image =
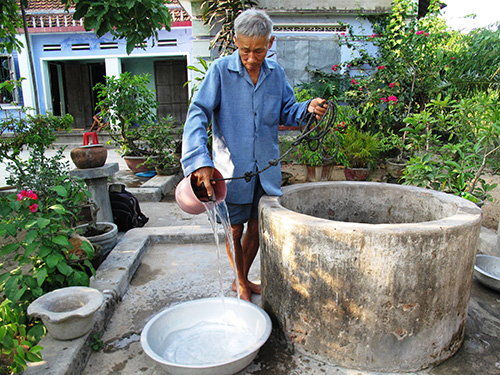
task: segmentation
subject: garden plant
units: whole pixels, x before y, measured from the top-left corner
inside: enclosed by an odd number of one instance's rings
[[[394,0],[390,16],[366,16],[373,28],[358,35],[347,32],[339,35],[339,44],[352,52],[352,59],[333,66],[331,72],[311,71],[311,81],[300,85],[297,90],[305,89],[313,96],[319,95],[349,106],[350,114],[344,122],[347,127],[357,127],[361,132],[381,133],[381,156],[389,158],[394,157],[411,161],[408,165],[402,182],[441,190],[460,195],[477,194],[484,198],[492,187],[487,185],[482,177],[485,172],[496,169],[498,159],[496,141],[498,100],[494,102],[500,87],[500,31],[498,27],[476,29],[466,34],[449,29],[440,14],[440,2],[431,0],[428,15],[417,19],[415,3],[408,0]],[[427,144],[422,149],[423,138]],[[369,53],[374,46],[376,53]]]
[[[88,201],[90,194],[81,180],[76,180],[69,175],[69,164],[62,159],[61,149],[51,157],[46,154],[55,139],[56,130],[71,127],[71,117],[59,118],[49,115],[25,115],[3,121],[0,128],[2,135],[10,129],[10,136],[0,138],[2,143],[0,161],[8,163],[10,175],[8,182],[16,186],[17,193],[0,196],[0,296],[0,351],[2,358],[2,371],[22,372],[27,362],[41,360],[41,347],[36,344],[46,332],[40,320],[28,318],[26,311],[28,306],[33,300],[46,293],[65,286],[89,286],[89,278],[95,271],[90,261],[93,255],[92,247],[83,242],[80,249],[85,259],[81,260],[81,254],[77,254],[70,241],[83,204]],[[29,148],[30,155],[26,161],[21,156],[21,152]]]

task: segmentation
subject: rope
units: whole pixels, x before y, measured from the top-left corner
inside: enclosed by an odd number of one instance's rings
[[[318,120],[316,114],[308,112],[301,120],[299,124],[299,128],[301,132],[291,144],[291,148],[277,159],[271,159],[266,167],[260,170],[254,172],[248,171],[242,176],[216,179],[212,179],[212,181],[230,180],[245,179],[246,182],[250,182],[252,178],[263,172],[271,167],[276,166],[284,158],[296,147],[305,141],[310,151],[314,152],[319,150],[320,157],[323,162],[328,162],[332,160],[337,156],[339,149],[339,143],[333,127],[337,114],[337,107],[332,101],[328,101],[322,105],[327,105],[325,114]],[[332,157],[326,157],[324,154],[323,143],[329,131],[333,134],[336,144],[336,149]]]

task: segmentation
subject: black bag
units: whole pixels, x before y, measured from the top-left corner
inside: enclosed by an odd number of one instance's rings
[[[144,215],[141,211],[138,200],[129,192],[125,190],[125,185],[119,184],[113,184],[109,186],[109,194],[112,211],[114,222],[117,226],[120,232],[124,232],[136,227],[143,227],[148,222],[149,218]]]

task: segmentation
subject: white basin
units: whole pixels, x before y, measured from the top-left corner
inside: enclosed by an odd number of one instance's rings
[[[211,375],[232,375],[245,368],[253,361],[262,345],[266,342],[270,335],[272,327],[271,321],[267,313],[256,305],[245,301],[227,298],[206,298],[183,303],[170,307],[154,316],[145,326],[141,335],[141,343],[145,353],[164,368],[169,374],[176,375],[196,374]]]

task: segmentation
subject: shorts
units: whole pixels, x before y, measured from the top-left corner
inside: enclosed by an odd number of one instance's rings
[[[229,213],[230,224],[243,224],[247,222],[251,218],[258,219],[258,206],[260,199],[265,193],[263,189],[258,176],[255,176],[256,180],[254,193],[253,202],[248,204],[236,204],[226,203],[227,209]],[[224,205],[219,205],[220,214],[226,216]],[[219,217],[217,217],[217,222],[220,223],[221,222]]]

